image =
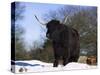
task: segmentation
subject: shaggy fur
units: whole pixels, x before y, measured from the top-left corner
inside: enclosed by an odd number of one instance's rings
[[[54,51],[54,58],[55,58],[53,66],[56,67],[58,66],[59,62],[59,60],[63,60],[63,64],[64,66],[70,62],[77,62],[77,61],[79,57],[79,51],[80,53],[79,46],[79,35],[77,31],[77,30],[74,29],[70,27],[63,25],[65,24],[60,24],[60,22],[56,20],[51,20],[51,21],[47,23],[47,31],[46,35],[51,41],[52,39],[52,43]]]

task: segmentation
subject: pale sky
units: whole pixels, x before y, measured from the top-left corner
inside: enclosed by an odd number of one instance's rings
[[[41,38],[41,35],[46,38],[45,36],[46,32],[46,28],[44,26],[45,33],[43,30],[40,25],[41,25],[36,19],[34,16],[34,15],[38,15],[36,16],[40,19],[39,20],[45,23],[47,23],[47,22],[43,20],[43,16],[48,13],[50,13],[50,11],[53,11],[58,9],[66,5],[56,4],[49,4],[37,3],[25,2],[21,2],[22,5],[25,6],[25,10],[22,15],[24,16],[23,20],[18,21],[19,25],[20,25],[24,28],[25,32],[25,35],[24,33],[23,37],[25,41],[26,46],[32,46],[35,41],[39,42],[40,44],[44,42],[43,41]],[[85,10],[87,8],[91,8],[87,6],[86,8],[85,6]],[[79,5],[78,7],[80,7]],[[82,6],[81,8],[83,8]]]
[[[46,23],[47,22],[43,21],[42,17],[44,17],[42,16],[52,10],[53,12],[53,10],[57,10],[58,8],[63,6],[64,5],[50,4],[36,3],[24,2],[20,3],[25,6],[25,10],[22,15],[24,16],[23,20],[18,21],[19,25],[22,25],[23,29],[24,27],[25,33],[23,36],[27,45],[29,46],[32,45],[32,44],[34,41],[43,42],[41,39],[40,35],[45,36],[46,30],[46,29],[44,26],[45,32],[42,31],[40,24],[36,19],[34,16],[35,15],[39,16],[38,17],[41,21]]]

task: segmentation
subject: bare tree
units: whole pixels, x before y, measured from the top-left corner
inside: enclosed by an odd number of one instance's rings
[[[96,56],[97,52],[97,9],[96,7],[84,6],[65,6],[63,7],[58,9],[54,11],[50,11],[50,12],[44,15],[44,19],[48,21],[50,21],[52,19],[60,20],[61,24],[63,22],[65,25],[70,26],[78,30],[78,31],[80,35],[80,40],[81,50],[87,49],[87,52],[91,54],[95,54]]]

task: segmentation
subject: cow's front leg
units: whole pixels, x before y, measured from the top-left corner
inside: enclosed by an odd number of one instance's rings
[[[55,59],[53,65],[53,67],[58,67],[59,63],[60,56],[55,53]]]
[[[58,67],[58,59],[55,59],[53,65],[53,67]]]

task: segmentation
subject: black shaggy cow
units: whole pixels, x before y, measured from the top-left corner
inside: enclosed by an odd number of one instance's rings
[[[53,67],[57,67],[59,63],[59,60],[63,59],[61,60],[63,60],[63,64],[64,66],[70,62],[77,62],[77,61],[79,57],[79,51],[80,53],[79,46],[79,35],[77,31],[77,30],[74,29],[70,27],[63,25],[65,24],[60,24],[60,22],[56,20],[51,20],[51,21],[47,23],[46,28],[47,26],[47,31],[46,36],[51,40],[52,40],[53,47],[54,51],[54,55],[55,59],[54,62]]]

